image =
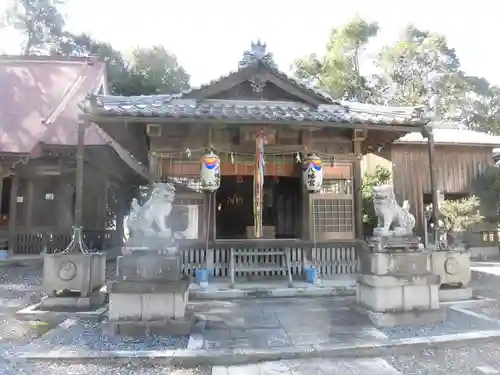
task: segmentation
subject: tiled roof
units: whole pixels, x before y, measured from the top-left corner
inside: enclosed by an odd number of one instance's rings
[[[464,129],[434,128],[433,131],[435,142],[437,144],[450,144],[473,145],[480,145],[496,147],[500,146],[500,136],[493,136],[486,133]],[[412,132],[398,139],[395,143],[416,144],[422,144],[427,143],[427,138],[424,138],[422,133]]]
[[[321,105],[315,108],[296,102],[285,102],[259,101],[253,102],[234,100],[219,100],[211,99],[200,101],[192,99],[180,99],[166,95],[159,96],[129,97],[96,96],[89,99],[92,104],[92,110],[87,106],[85,110],[103,116],[146,117],[156,117],[168,119],[237,121],[270,121],[294,123],[306,122],[329,123],[351,123],[389,125],[408,125],[421,126],[426,124],[425,120],[416,113],[409,113],[371,110],[352,110],[346,105]]]

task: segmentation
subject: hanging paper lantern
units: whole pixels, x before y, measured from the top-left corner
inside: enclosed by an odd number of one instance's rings
[[[323,178],[323,171],[322,160],[317,156],[313,153],[314,154],[308,154],[303,162],[302,167],[302,176],[304,185],[309,193],[314,193],[319,192],[322,186]]]
[[[211,151],[206,153],[201,160],[201,167],[200,174],[201,186],[202,190],[209,192],[215,192],[220,186],[220,160],[218,156]]]

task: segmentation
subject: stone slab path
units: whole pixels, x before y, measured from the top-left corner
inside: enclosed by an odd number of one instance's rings
[[[403,375],[382,358],[373,358],[371,359],[363,359],[344,361],[326,359],[281,361],[275,362],[266,362],[258,364],[225,367],[221,366],[215,366],[212,370],[212,375]]]

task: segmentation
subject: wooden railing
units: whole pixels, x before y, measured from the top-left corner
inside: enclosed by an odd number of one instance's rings
[[[291,253],[292,274],[297,275],[302,274],[305,265],[317,267],[322,276],[353,274],[358,273],[358,254],[363,244],[362,242],[328,242],[318,243],[314,246],[310,241],[290,240],[244,240],[240,241],[217,241],[209,245],[208,250],[203,243],[186,243],[181,245],[183,269],[183,275],[194,276],[196,269],[202,267],[207,267],[212,275],[216,277],[230,277],[230,249],[234,248],[239,250],[264,249],[289,248]],[[283,258],[270,255],[252,255],[243,260],[248,263],[281,262]],[[236,273],[236,276],[273,276],[283,271],[258,272],[250,272]]]
[[[52,253],[56,250],[62,250],[70,244],[72,237],[72,231],[68,230],[64,231],[60,231],[42,230],[38,230],[22,231],[18,232],[14,250],[14,254],[38,254],[44,251],[48,253]],[[116,234],[116,230],[83,230],[83,236],[84,242],[89,248],[94,249],[105,250],[115,246],[119,246],[120,242]]]

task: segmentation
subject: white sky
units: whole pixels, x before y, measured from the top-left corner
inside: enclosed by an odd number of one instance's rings
[[[115,48],[127,51],[134,47],[161,44],[174,53],[191,76],[193,85],[207,82],[236,68],[244,50],[248,48],[251,41],[259,38],[267,44],[280,68],[286,71],[294,59],[310,52],[322,53],[327,38],[331,29],[346,22],[357,13],[369,20],[380,22],[381,34],[371,48],[375,49],[395,39],[407,24],[414,23],[417,27],[439,32],[447,36],[450,45],[456,48],[464,69],[470,74],[487,77],[493,83],[500,84],[500,70],[498,66],[497,38],[495,25],[500,13],[500,4],[492,0],[459,1],[445,0],[349,0],[345,1],[323,0],[292,1],[276,0],[186,0],[172,1],[150,0],[69,0],[65,12],[68,18],[68,29],[77,32],[87,31],[96,38],[110,42]],[[13,31],[3,30],[0,34],[0,52],[19,53],[19,39]],[[4,9],[9,0],[0,0],[0,10]]]

